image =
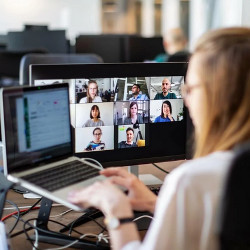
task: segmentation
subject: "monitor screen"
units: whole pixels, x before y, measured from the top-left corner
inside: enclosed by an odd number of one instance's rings
[[[3,132],[3,143],[6,148],[6,153],[8,170],[19,170],[18,167],[22,166],[21,170],[29,165],[39,164],[45,161],[50,161],[67,156],[72,156],[73,152],[70,122],[70,117],[68,97],[69,95],[67,84],[56,84],[58,85],[41,86],[29,88],[25,87],[7,88],[2,90],[2,123],[4,120]]]
[[[71,123],[74,129],[74,151],[77,156],[94,158],[106,166],[132,165],[170,160],[186,159],[186,134],[187,122],[186,111],[180,90],[181,86],[184,82],[187,67],[186,63],[128,63],[124,64],[79,64],[57,65],[31,65],[31,85],[43,85],[67,82],[70,87],[70,97]]]

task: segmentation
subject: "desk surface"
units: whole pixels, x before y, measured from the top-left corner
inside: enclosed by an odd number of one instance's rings
[[[58,204],[59,205],[53,204],[50,215],[50,219],[61,223],[66,225],[82,215],[80,212],[71,211],[63,215],[59,215],[68,210],[68,208]],[[7,195],[7,199],[17,204],[20,209],[23,207],[33,205],[38,199],[24,199],[22,195],[10,190]],[[20,235],[10,239],[10,244],[13,249],[32,249],[30,242],[26,238],[25,233],[20,234]],[[139,165],[139,174],[152,174],[161,180],[164,180],[166,174],[160,170],[156,168],[151,164]],[[78,231],[83,234],[90,233],[95,234],[99,234],[102,230],[99,226],[92,221],[85,224],[81,226],[74,228]],[[158,165],[166,171],[170,171],[182,163],[184,161],[175,161],[171,162],[156,163]],[[27,214],[22,217],[25,221],[32,218],[36,218],[39,210],[32,210]],[[14,224],[16,219],[12,217],[5,220],[6,230],[9,231]],[[9,208],[13,208],[10,204],[6,203],[4,212],[3,217],[13,212],[17,210]],[[49,229],[53,230],[58,232],[63,226],[53,223],[48,224]],[[50,247],[53,248],[57,246],[45,243],[39,243],[39,247],[41,249]],[[23,225],[24,223],[20,221],[17,225],[13,233],[23,230]],[[103,226],[103,218],[98,218],[97,221]],[[142,238],[145,234],[145,231],[141,231],[140,234]],[[72,233],[72,236],[76,236],[80,237],[76,233]],[[32,229],[28,234],[33,235]]]

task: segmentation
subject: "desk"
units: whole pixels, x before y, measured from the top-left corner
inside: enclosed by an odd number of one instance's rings
[[[68,208],[63,206],[56,206],[52,208],[50,215],[52,220],[65,224],[65,225],[71,222],[77,218],[81,216],[81,213],[73,211],[61,216],[54,217],[52,216],[58,215],[68,210]],[[33,205],[38,199],[24,199],[22,195],[10,190],[7,195],[7,199],[12,201],[20,207]],[[25,233],[10,239],[10,243],[13,250],[18,249],[32,249],[32,246],[26,238]],[[158,179],[164,180],[166,174],[160,170],[156,168],[151,164],[139,165],[139,174],[151,174],[155,175]],[[88,233],[98,234],[102,231],[93,221],[85,224],[76,228],[75,229],[83,234]],[[164,169],[166,171],[170,171],[182,163],[184,161],[174,161],[172,162],[168,162],[158,163],[157,165]],[[32,210],[27,214],[23,216],[23,219],[26,220],[37,217],[39,210]],[[5,221],[5,223],[7,230],[11,229],[15,222],[15,218],[10,218]],[[54,231],[59,231],[62,227],[54,223],[49,223],[48,228]],[[39,243],[39,246],[41,249],[50,247],[53,248],[57,246],[45,243]],[[19,222],[13,233],[17,232],[23,229],[23,222]],[[3,218],[6,215],[16,210],[5,210],[3,216]],[[103,225],[103,218],[98,218],[97,221]],[[145,231],[139,231],[142,238],[145,236]],[[13,207],[6,202],[5,208]],[[76,233],[72,233],[72,236],[77,236],[79,237]],[[30,232],[30,235],[33,235],[33,233]]]

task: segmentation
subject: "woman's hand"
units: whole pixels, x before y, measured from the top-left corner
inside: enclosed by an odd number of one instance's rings
[[[126,170],[121,168],[108,168],[101,171],[100,172],[101,174],[106,176],[107,177],[111,177],[110,180],[113,184],[116,184],[126,188],[128,191],[128,197],[133,210],[142,211],[149,211],[153,213],[155,208],[155,205],[157,197],[154,193],[150,191],[148,187],[147,187],[134,175],[130,173]]]
[[[167,117],[171,120],[169,121],[174,121],[174,120],[170,112],[167,114]]]
[[[101,182],[97,182],[90,186],[81,190],[69,193],[68,200],[73,203],[78,205],[84,208],[93,207],[100,209],[104,214],[106,216],[115,216],[119,218],[130,217],[134,216],[132,210],[128,197],[120,190],[108,180]]]

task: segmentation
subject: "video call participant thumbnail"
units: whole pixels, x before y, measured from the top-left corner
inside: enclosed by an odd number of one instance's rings
[[[122,141],[118,143],[118,148],[126,148],[137,147],[137,144],[133,141],[134,137],[134,132],[133,128],[129,127],[126,130],[126,139],[127,137],[126,141]]]
[[[101,128],[98,127],[94,129],[93,132],[94,139],[92,141],[91,140],[87,146],[86,145],[85,151],[93,151],[104,150],[105,148],[105,144],[102,140],[101,142],[102,131]]]
[[[100,96],[98,96],[98,85],[96,81],[94,80],[89,80],[88,85],[87,92],[87,96],[81,99],[79,103],[93,103],[102,102],[102,100]]]
[[[90,114],[90,119],[89,119],[84,123],[82,127],[91,127],[104,126],[104,122],[99,118],[101,118],[100,114],[100,110],[98,106],[99,105],[94,105],[91,107]]]
[[[162,93],[157,93],[154,98],[154,100],[167,99],[175,99],[177,98],[175,94],[176,93],[170,92],[171,88],[171,83],[169,79],[168,78],[164,78],[162,82],[161,89],[162,87]]]
[[[161,110],[161,115],[155,118],[154,122],[156,123],[161,122],[171,122],[175,121],[173,117],[172,116],[172,106],[170,102],[170,101],[167,100],[162,103]]]
[[[139,124],[143,123],[143,118],[138,112],[138,106],[137,102],[131,102],[129,108],[129,116],[124,119],[124,124],[126,125],[135,124]]]
[[[136,101],[141,100],[139,101],[149,100],[148,96],[145,94],[140,94],[140,85],[138,84],[133,84],[132,89],[132,97],[128,99],[131,101]]]

